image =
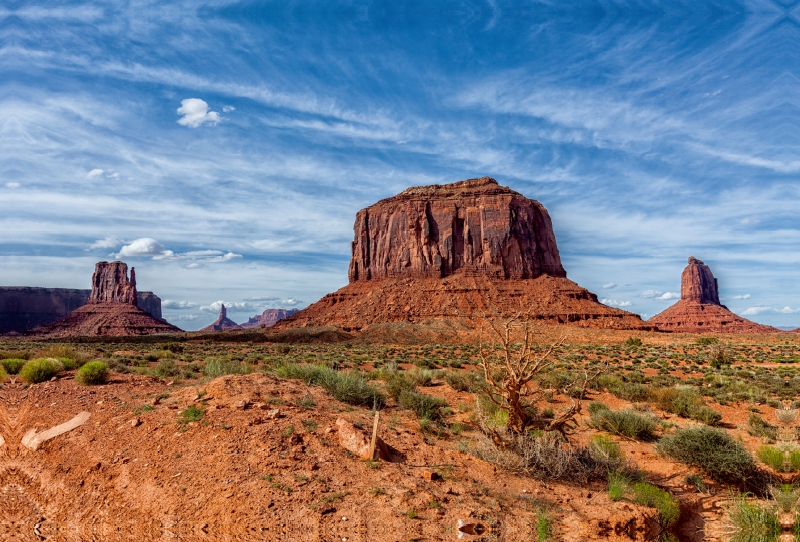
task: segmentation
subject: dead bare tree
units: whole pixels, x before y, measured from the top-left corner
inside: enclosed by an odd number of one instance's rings
[[[496,406],[508,413],[507,430],[520,435],[530,429],[540,429],[546,431],[556,431],[565,436],[577,427],[576,417],[581,411],[582,403],[588,384],[602,374],[603,368],[593,373],[577,371],[568,383],[558,388],[543,388],[540,383],[544,376],[553,371],[556,360],[554,354],[567,338],[563,336],[542,353],[538,353],[534,339],[535,326],[530,314],[519,313],[511,317],[495,319],[483,317],[480,333],[479,354],[487,388],[487,396]],[[571,405],[551,420],[534,414],[530,406],[537,403],[547,391],[561,393],[569,397]],[[484,333],[487,326],[495,340],[489,349],[484,344]],[[496,430],[490,428],[493,440],[499,444],[503,439]]]

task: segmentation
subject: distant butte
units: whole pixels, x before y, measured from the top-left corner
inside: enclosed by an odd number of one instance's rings
[[[483,313],[496,315],[523,311],[543,321],[593,327],[627,329],[651,329],[638,315],[600,304],[595,295],[566,278],[549,214],[541,204],[497,183],[494,179],[484,177],[449,184],[414,187],[359,211],[356,216],[349,269],[349,285],[275,325],[280,328],[335,325],[348,331],[362,329],[373,324],[404,321],[414,322],[431,318],[461,318]]]
[[[700,260],[689,256],[688,264],[682,273],[681,300],[648,320],[650,324],[657,326],[659,330],[666,331],[699,333],[706,332],[729,333],[772,333],[781,332],[776,328],[756,323],[743,318],[733,313],[720,303],[717,280],[713,275],[709,267]]]
[[[251,317],[248,321],[241,324],[241,328],[258,328],[262,326],[266,327],[270,327],[274,325],[279,321],[292,315],[298,312],[298,309],[294,308],[290,309],[266,309],[262,314]]]
[[[31,335],[64,336],[125,336],[180,332],[179,328],[154,317],[137,306],[137,296],[135,273],[132,267],[130,280],[128,279],[127,264],[120,262],[98,262],[92,277],[92,287],[87,305],[82,306],[56,321],[39,326],[31,331]]]
[[[203,332],[216,331],[237,330],[244,329],[232,320],[227,317],[227,311],[223,303],[221,307],[218,319],[214,323],[199,330]]]

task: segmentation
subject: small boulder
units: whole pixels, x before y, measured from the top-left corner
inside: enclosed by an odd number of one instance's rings
[[[339,439],[340,445],[362,459],[378,459],[386,461],[390,461],[390,456],[388,448],[384,441],[379,436],[376,440],[374,456],[370,457],[369,450],[370,452],[371,435],[340,417],[336,422],[339,435]]]

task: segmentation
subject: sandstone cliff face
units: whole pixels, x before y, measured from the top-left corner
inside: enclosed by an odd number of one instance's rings
[[[214,323],[199,330],[200,331],[220,331],[240,329],[243,328],[227,317],[227,311],[223,303],[218,319]]]
[[[87,304],[92,290],[78,289],[30,287],[0,287],[0,334],[13,332],[23,333],[38,326],[52,322]],[[161,299],[152,292],[137,292],[138,296],[137,306],[157,318],[162,320]]]
[[[265,327],[270,327],[276,324],[278,321],[293,315],[298,312],[298,309],[294,308],[292,309],[267,309],[260,315],[253,316],[246,322],[241,324],[240,327],[245,328],[259,328],[262,324]]]
[[[684,300],[720,305],[717,280],[713,275],[709,267],[700,260],[693,257],[689,257],[688,264],[682,273],[681,292],[681,299]]]
[[[127,264],[115,260],[115,262],[97,262],[92,279],[92,288],[88,303],[92,304],[103,303],[116,303],[137,305],[137,298],[135,272],[131,267],[131,278],[128,280]]]
[[[557,277],[565,277],[549,215],[541,204],[507,188],[499,186],[494,179],[486,177],[450,184],[410,188],[398,195],[381,201],[357,213],[354,229],[355,238],[351,246],[352,256],[349,268],[349,282],[398,278],[441,278],[456,274],[486,276],[498,279],[529,279],[545,274]]]
[[[648,324],[653,324],[661,331],[701,333],[707,332],[724,333],[775,333],[781,330],[745,319],[732,312],[720,303],[717,280],[713,275],[709,267],[700,260],[690,256],[687,266],[682,273],[681,292],[681,300],[648,320]]]

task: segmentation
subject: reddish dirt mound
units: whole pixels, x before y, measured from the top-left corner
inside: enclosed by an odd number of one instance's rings
[[[31,331],[29,334],[59,337],[76,336],[118,336],[141,335],[182,332],[179,328],[163,321],[155,318],[143,310],[133,305],[110,303],[84,305],[66,316],[54,322],[40,326]]]
[[[4,384],[0,406],[0,432],[6,443],[0,447],[0,488],[5,496],[0,519],[0,536],[14,540],[213,541],[307,541],[394,542],[400,540],[456,540],[458,520],[481,525],[493,540],[524,540],[535,536],[538,506],[547,506],[557,529],[553,538],[569,541],[644,541],[652,511],[629,503],[608,501],[603,482],[589,488],[541,482],[496,470],[492,465],[454,450],[455,442],[425,437],[401,411],[382,415],[378,430],[391,449],[392,461],[370,464],[352,456],[338,445],[337,418],[372,428],[372,413],[331,400],[317,388],[260,375],[222,377],[204,386],[175,389],[149,377],[116,375],[110,384],[93,388],[76,386],[69,374],[55,381],[25,387],[15,382]],[[20,445],[25,432],[51,428],[84,411],[91,414],[86,424],[46,442],[36,452]],[[184,416],[189,406],[201,414]],[[269,410],[279,408],[277,418]]]
[[[347,331],[363,329],[370,325],[387,322],[413,322],[433,318],[456,319],[479,315],[528,311],[543,322],[568,323],[588,327],[649,330],[654,328],[641,320],[638,315],[600,304],[595,295],[569,280],[545,275],[535,279],[506,281],[476,276],[454,276],[441,279],[389,279],[382,281],[356,282],[328,295],[290,318],[278,322],[275,327],[281,329],[295,327],[335,325]]]
[[[689,257],[688,265],[682,273],[681,300],[664,311],[650,318],[648,322],[663,331],[689,332],[698,333],[708,332],[723,333],[778,333],[778,329],[750,321],[735,314],[720,304],[717,280],[713,275],[709,267],[695,257]]]

